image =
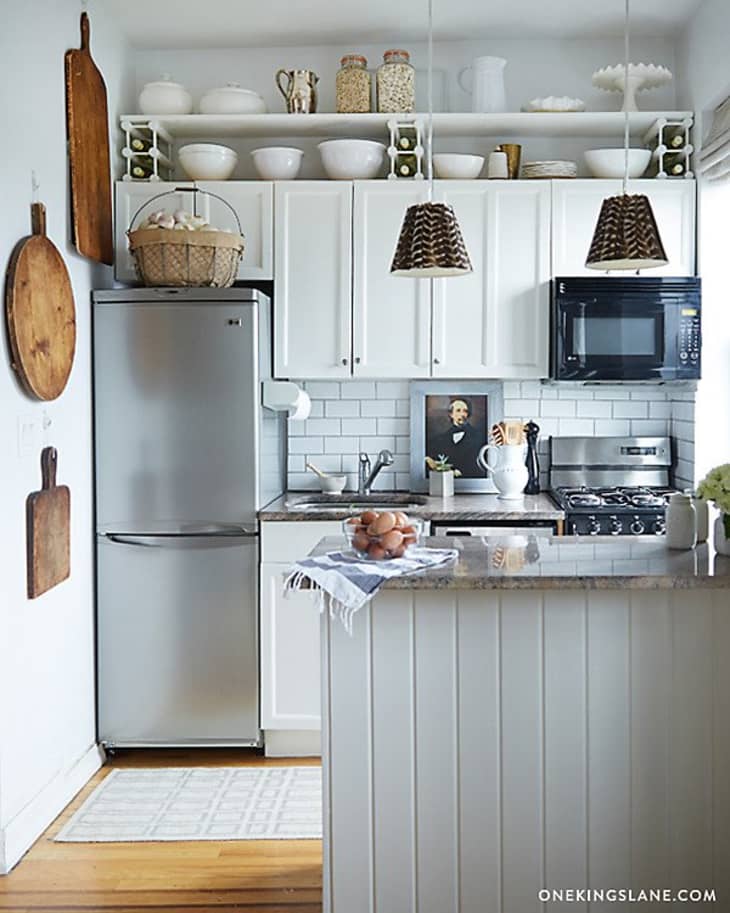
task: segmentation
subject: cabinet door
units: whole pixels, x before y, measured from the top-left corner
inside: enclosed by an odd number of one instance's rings
[[[261,675],[261,728],[266,729],[291,730],[317,730],[321,728],[320,705],[320,616],[310,593],[291,593],[284,597],[283,582],[290,563],[273,563],[265,562],[261,564],[260,599]]]
[[[427,191],[422,182],[368,181],[355,183],[354,226],[353,305],[353,375],[362,377],[395,378],[427,377],[430,373],[430,281],[391,276],[390,266],[407,206],[426,200]]]
[[[115,277],[117,281],[125,283],[138,282],[133,258],[128,249],[128,241],[126,233],[137,210],[144,206],[134,224],[139,224],[144,218],[157,209],[165,209],[171,212],[177,209],[183,209],[192,213],[194,208],[193,194],[185,191],[175,192],[177,188],[193,188],[192,182],[132,182],[118,181],[115,186]],[[168,194],[157,201],[152,199],[162,194]]]
[[[521,378],[547,377],[549,348],[550,186],[539,182],[437,182],[436,198],[449,203],[454,207],[474,269],[471,275],[434,281],[433,375],[437,376]]]
[[[274,193],[275,205],[275,376],[302,378],[350,377],[352,184],[329,181],[276,182]]]
[[[554,276],[599,276],[607,274],[585,268],[585,263],[603,199],[621,193],[623,183],[619,180],[593,180],[553,181],[553,258],[552,271]],[[669,262],[666,266],[645,271],[645,275],[691,276],[695,274],[695,219],[696,183],[692,180],[646,180],[630,180],[629,193],[644,194],[649,197]]]
[[[237,230],[237,226],[230,210],[217,196],[229,203],[238,217],[245,240],[245,247],[238,274],[238,280],[269,280],[273,278],[273,186],[271,182],[257,181],[205,181],[196,183],[196,187],[208,193],[197,194],[196,210],[217,228]]]

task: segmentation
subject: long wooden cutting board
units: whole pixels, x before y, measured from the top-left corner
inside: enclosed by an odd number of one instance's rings
[[[82,255],[109,265],[113,264],[113,241],[108,109],[105,83],[91,56],[90,49],[90,26],[86,12],[81,15],[81,50],[67,50],[65,57],[67,122],[69,146],[73,237],[76,248]]]
[[[70,491],[68,486],[56,486],[57,452],[54,447],[45,447],[41,453],[42,489],[31,493],[26,502],[27,538],[27,596],[32,599],[47,591],[70,576]]]

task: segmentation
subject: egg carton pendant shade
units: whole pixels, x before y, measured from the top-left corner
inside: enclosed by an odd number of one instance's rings
[[[438,202],[428,202],[408,206],[391,266],[391,273],[396,276],[425,277],[445,277],[462,275],[472,272],[472,265],[454,211],[450,205]]]
[[[668,261],[649,200],[645,195],[622,194],[604,199],[585,266],[598,270],[638,270],[666,265]]]

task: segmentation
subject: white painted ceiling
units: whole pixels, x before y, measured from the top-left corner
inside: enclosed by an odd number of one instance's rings
[[[103,0],[102,7],[112,9],[133,46],[152,48],[187,48],[322,45],[357,39],[364,43],[422,40],[426,35],[427,0],[241,0]],[[434,0],[435,31],[437,40],[546,37],[557,38],[614,36],[622,32],[624,0]],[[702,0],[633,0],[631,11],[632,34],[667,36],[680,32]]]

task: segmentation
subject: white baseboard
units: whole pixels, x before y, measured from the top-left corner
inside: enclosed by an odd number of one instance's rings
[[[0,875],[5,875],[14,867],[33,844],[104,763],[103,749],[94,744],[85,754],[68,768],[58,773],[0,832]]]
[[[266,730],[264,734],[265,752],[265,757],[321,757],[321,730]]]

